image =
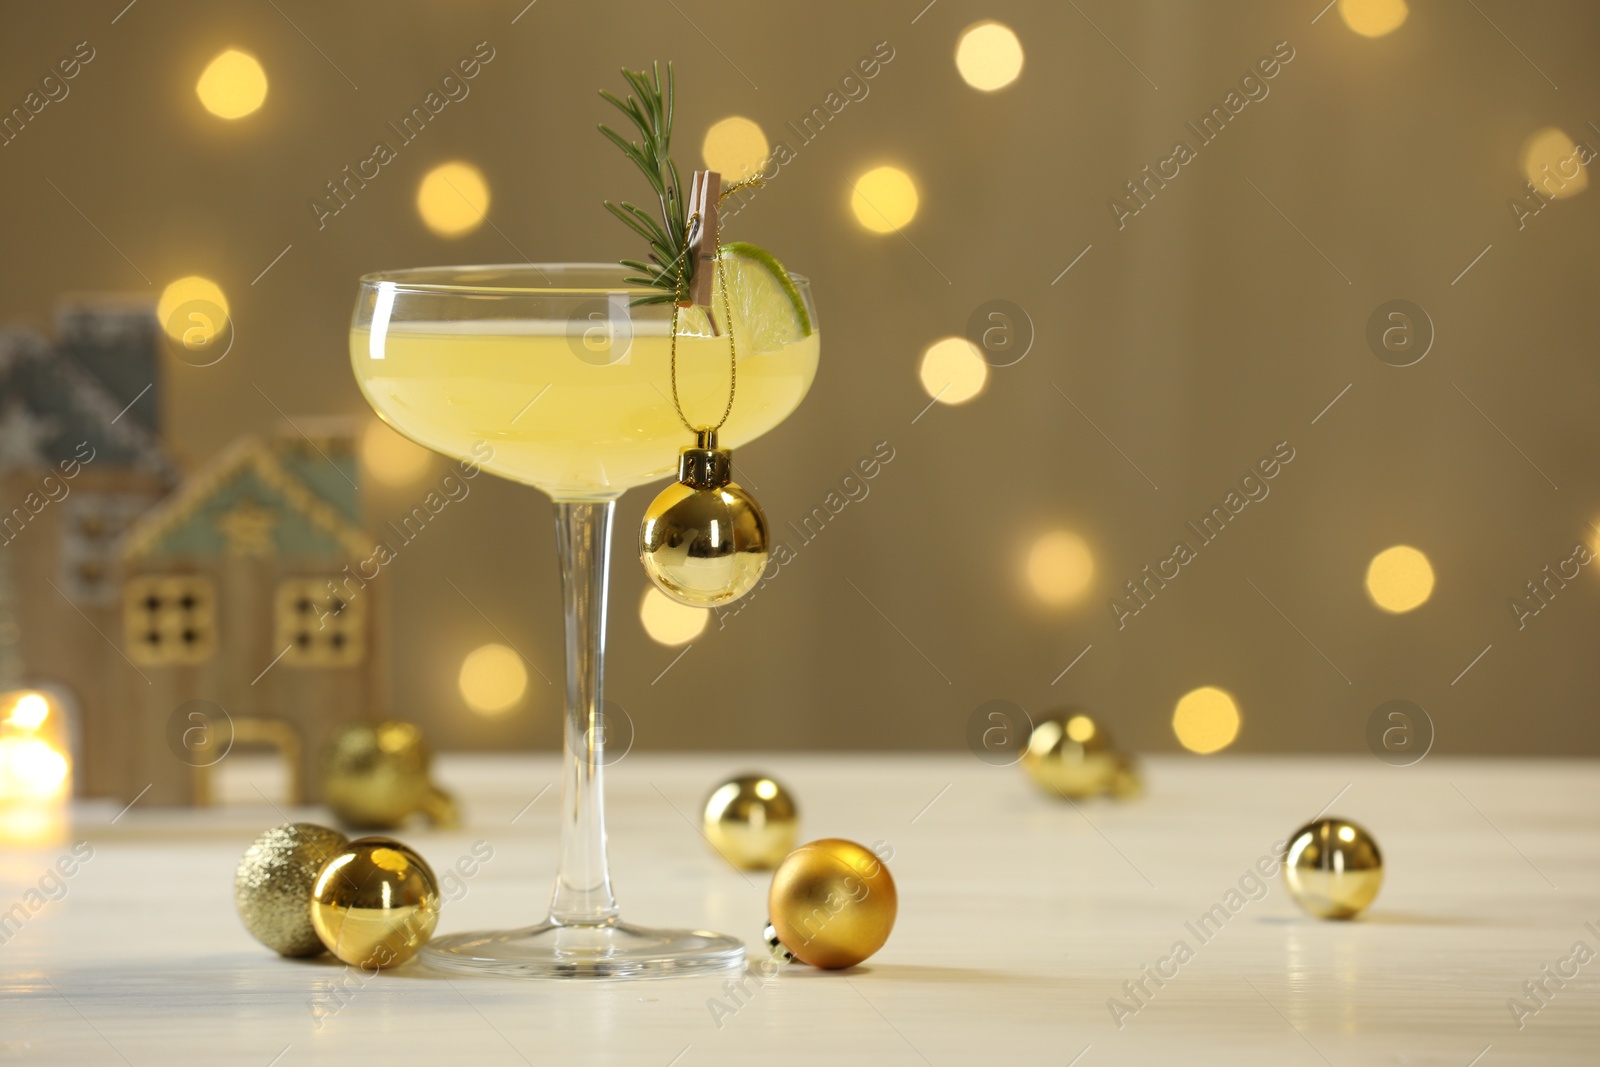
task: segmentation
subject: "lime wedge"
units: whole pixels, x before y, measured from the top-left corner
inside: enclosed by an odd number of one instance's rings
[[[771,353],[812,333],[812,326],[808,310],[792,278],[770,252],[745,242],[730,242],[722,246],[720,263],[731,308],[735,340],[740,349],[751,354]],[[713,301],[721,311],[722,293],[714,289]]]

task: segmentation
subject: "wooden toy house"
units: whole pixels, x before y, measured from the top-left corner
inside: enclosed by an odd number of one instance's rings
[[[210,776],[231,743],[267,742],[298,764],[293,777],[308,788],[299,800],[321,799],[315,762],[335,728],[372,710],[380,701],[380,642],[374,628],[382,589],[361,574],[374,542],[361,531],[352,438],[341,432],[285,437],[270,443],[246,436],[227,448],[135,524],[122,543],[120,643],[140,674],[121,688],[136,739],[126,791],[153,782],[150,799],[158,803],[207,803]],[[197,725],[199,745],[185,744],[184,733]]]
[[[160,330],[147,303],[97,300],[65,307],[54,344],[24,330],[0,333],[0,598],[0,689],[24,685],[52,693],[72,721],[75,792],[149,804],[207,803],[217,765],[233,745],[270,744],[290,759],[297,800],[318,800],[321,785],[312,765],[335,726],[382,709],[381,581],[374,584],[373,540],[362,532],[352,433],[342,424],[300,420],[272,442],[243,437],[184,481],[160,439]]]

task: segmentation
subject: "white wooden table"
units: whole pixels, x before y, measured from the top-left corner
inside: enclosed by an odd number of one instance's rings
[[[613,869],[625,917],[640,923],[698,926],[742,934],[759,954],[767,879],[739,874],[709,851],[692,821],[711,784],[724,773],[760,767],[789,784],[801,801],[805,837],[838,836],[889,844],[902,907],[897,930],[881,954],[853,972],[821,973],[794,966],[735,1002],[718,978],[603,984],[441,979],[415,965],[366,981],[332,961],[283,961],[247,937],[232,909],[232,869],[254,833],[281,819],[267,806],[187,812],[134,808],[112,825],[112,806],[80,805],[71,838],[90,842],[95,854],[0,950],[0,1063],[185,1064],[424,1063],[777,1064],[1369,1064],[1600,1064],[1600,958],[1584,965],[1518,1026],[1507,1003],[1562,961],[1580,940],[1600,953],[1600,767],[1593,763],[1430,760],[1401,770],[1366,759],[1165,758],[1147,761],[1148,795],[1134,802],[1071,805],[1037,794],[1016,768],[989,768],[968,757],[874,756],[658,757],[633,754],[612,769],[609,785]],[[445,908],[440,931],[521,924],[541,915],[553,873],[555,788],[511,821],[556,774],[554,757],[444,758],[439,778],[462,795],[469,822],[459,833],[403,832],[441,873],[482,839],[495,855]],[[1277,879],[1204,943],[1186,926],[1223,899],[1262,855],[1337,796],[1332,811],[1366,824],[1389,861],[1385,889],[1364,921],[1325,924],[1299,914]],[[0,909],[21,899],[67,846],[2,852]],[[1184,939],[1195,956],[1139,1004],[1125,990]],[[1113,1021],[1112,997],[1138,1012]],[[712,1000],[737,1010],[714,1023]]]

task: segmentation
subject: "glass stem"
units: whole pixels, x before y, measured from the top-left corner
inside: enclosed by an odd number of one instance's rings
[[[602,696],[610,538],[615,501],[554,503],[565,615],[566,667],[566,701],[560,868],[551,903],[550,920],[567,925],[603,924],[616,918],[618,911],[608,872],[603,796],[604,717]]]

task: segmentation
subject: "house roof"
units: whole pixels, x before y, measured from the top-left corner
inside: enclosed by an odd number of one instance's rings
[[[0,334],[0,468],[50,465],[82,456],[79,446],[86,441],[98,465],[140,467],[175,481],[178,473],[159,438],[159,363],[157,325],[149,309],[105,301],[81,301],[62,308],[58,343],[52,344],[32,332],[12,330]]]
[[[121,556],[125,560],[147,560],[163,558],[210,558],[233,555],[266,555],[295,558],[337,559],[366,557],[373,549],[373,540],[354,523],[344,507],[345,497],[354,500],[354,485],[334,501],[294,474],[275,449],[250,435],[234,441],[137,522],[124,539]],[[293,445],[285,445],[283,449],[293,455]]]

